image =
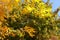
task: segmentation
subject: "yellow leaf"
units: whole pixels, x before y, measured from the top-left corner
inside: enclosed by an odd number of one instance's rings
[[[18,3],[20,0],[14,0]]]
[[[35,29],[29,26],[25,26],[24,29],[24,31],[28,33],[31,37],[35,36],[35,34],[32,34],[36,32]]]

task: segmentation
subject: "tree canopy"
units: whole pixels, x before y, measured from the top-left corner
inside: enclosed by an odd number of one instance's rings
[[[49,0],[45,3],[44,1],[40,0],[23,0],[23,3],[22,0],[0,0],[0,39],[3,40],[53,40],[54,39],[59,40],[60,38],[60,21],[57,19],[58,15],[57,14],[60,9],[60,8],[57,8],[57,10],[53,12],[52,9],[52,5],[53,4],[49,3]]]

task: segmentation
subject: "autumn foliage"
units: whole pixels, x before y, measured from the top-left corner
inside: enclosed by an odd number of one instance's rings
[[[54,40],[52,39],[59,40],[60,38],[60,24],[59,26],[60,22],[57,18],[59,16],[57,14],[60,9],[60,8],[57,8],[57,10],[53,12],[52,9],[52,4],[48,2],[50,1],[48,0],[47,0],[46,4],[43,0],[0,0],[0,40]]]

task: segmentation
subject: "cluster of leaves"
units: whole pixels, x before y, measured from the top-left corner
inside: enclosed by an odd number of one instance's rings
[[[0,39],[3,40],[50,40],[51,39],[52,40],[55,35],[57,39],[57,35],[58,37],[60,35],[59,33],[59,29],[60,25],[59,27],[58,23],[59,25],[58,20],[55,20],[57,16],[57,10],[56,12],[52,12],[52,6],[50,2],[49,4],[49,0],[45,3],[41,0],[23,0],[23,3],[22,0],[1,0],[0,3],[1,1],[0,8],[0,16],[1,14],[0,21]],[[58,10],[59,12],[59,7]]]

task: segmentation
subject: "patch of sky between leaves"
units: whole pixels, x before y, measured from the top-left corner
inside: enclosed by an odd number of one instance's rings
[[[60,5],[60,0],[50,0],[50,3],[52,3],[52,11],[54,12]],[[60,16],[60,10],[58,13],[58,16]],[[42,0],[45,2],[47,2],[47,0]]]

